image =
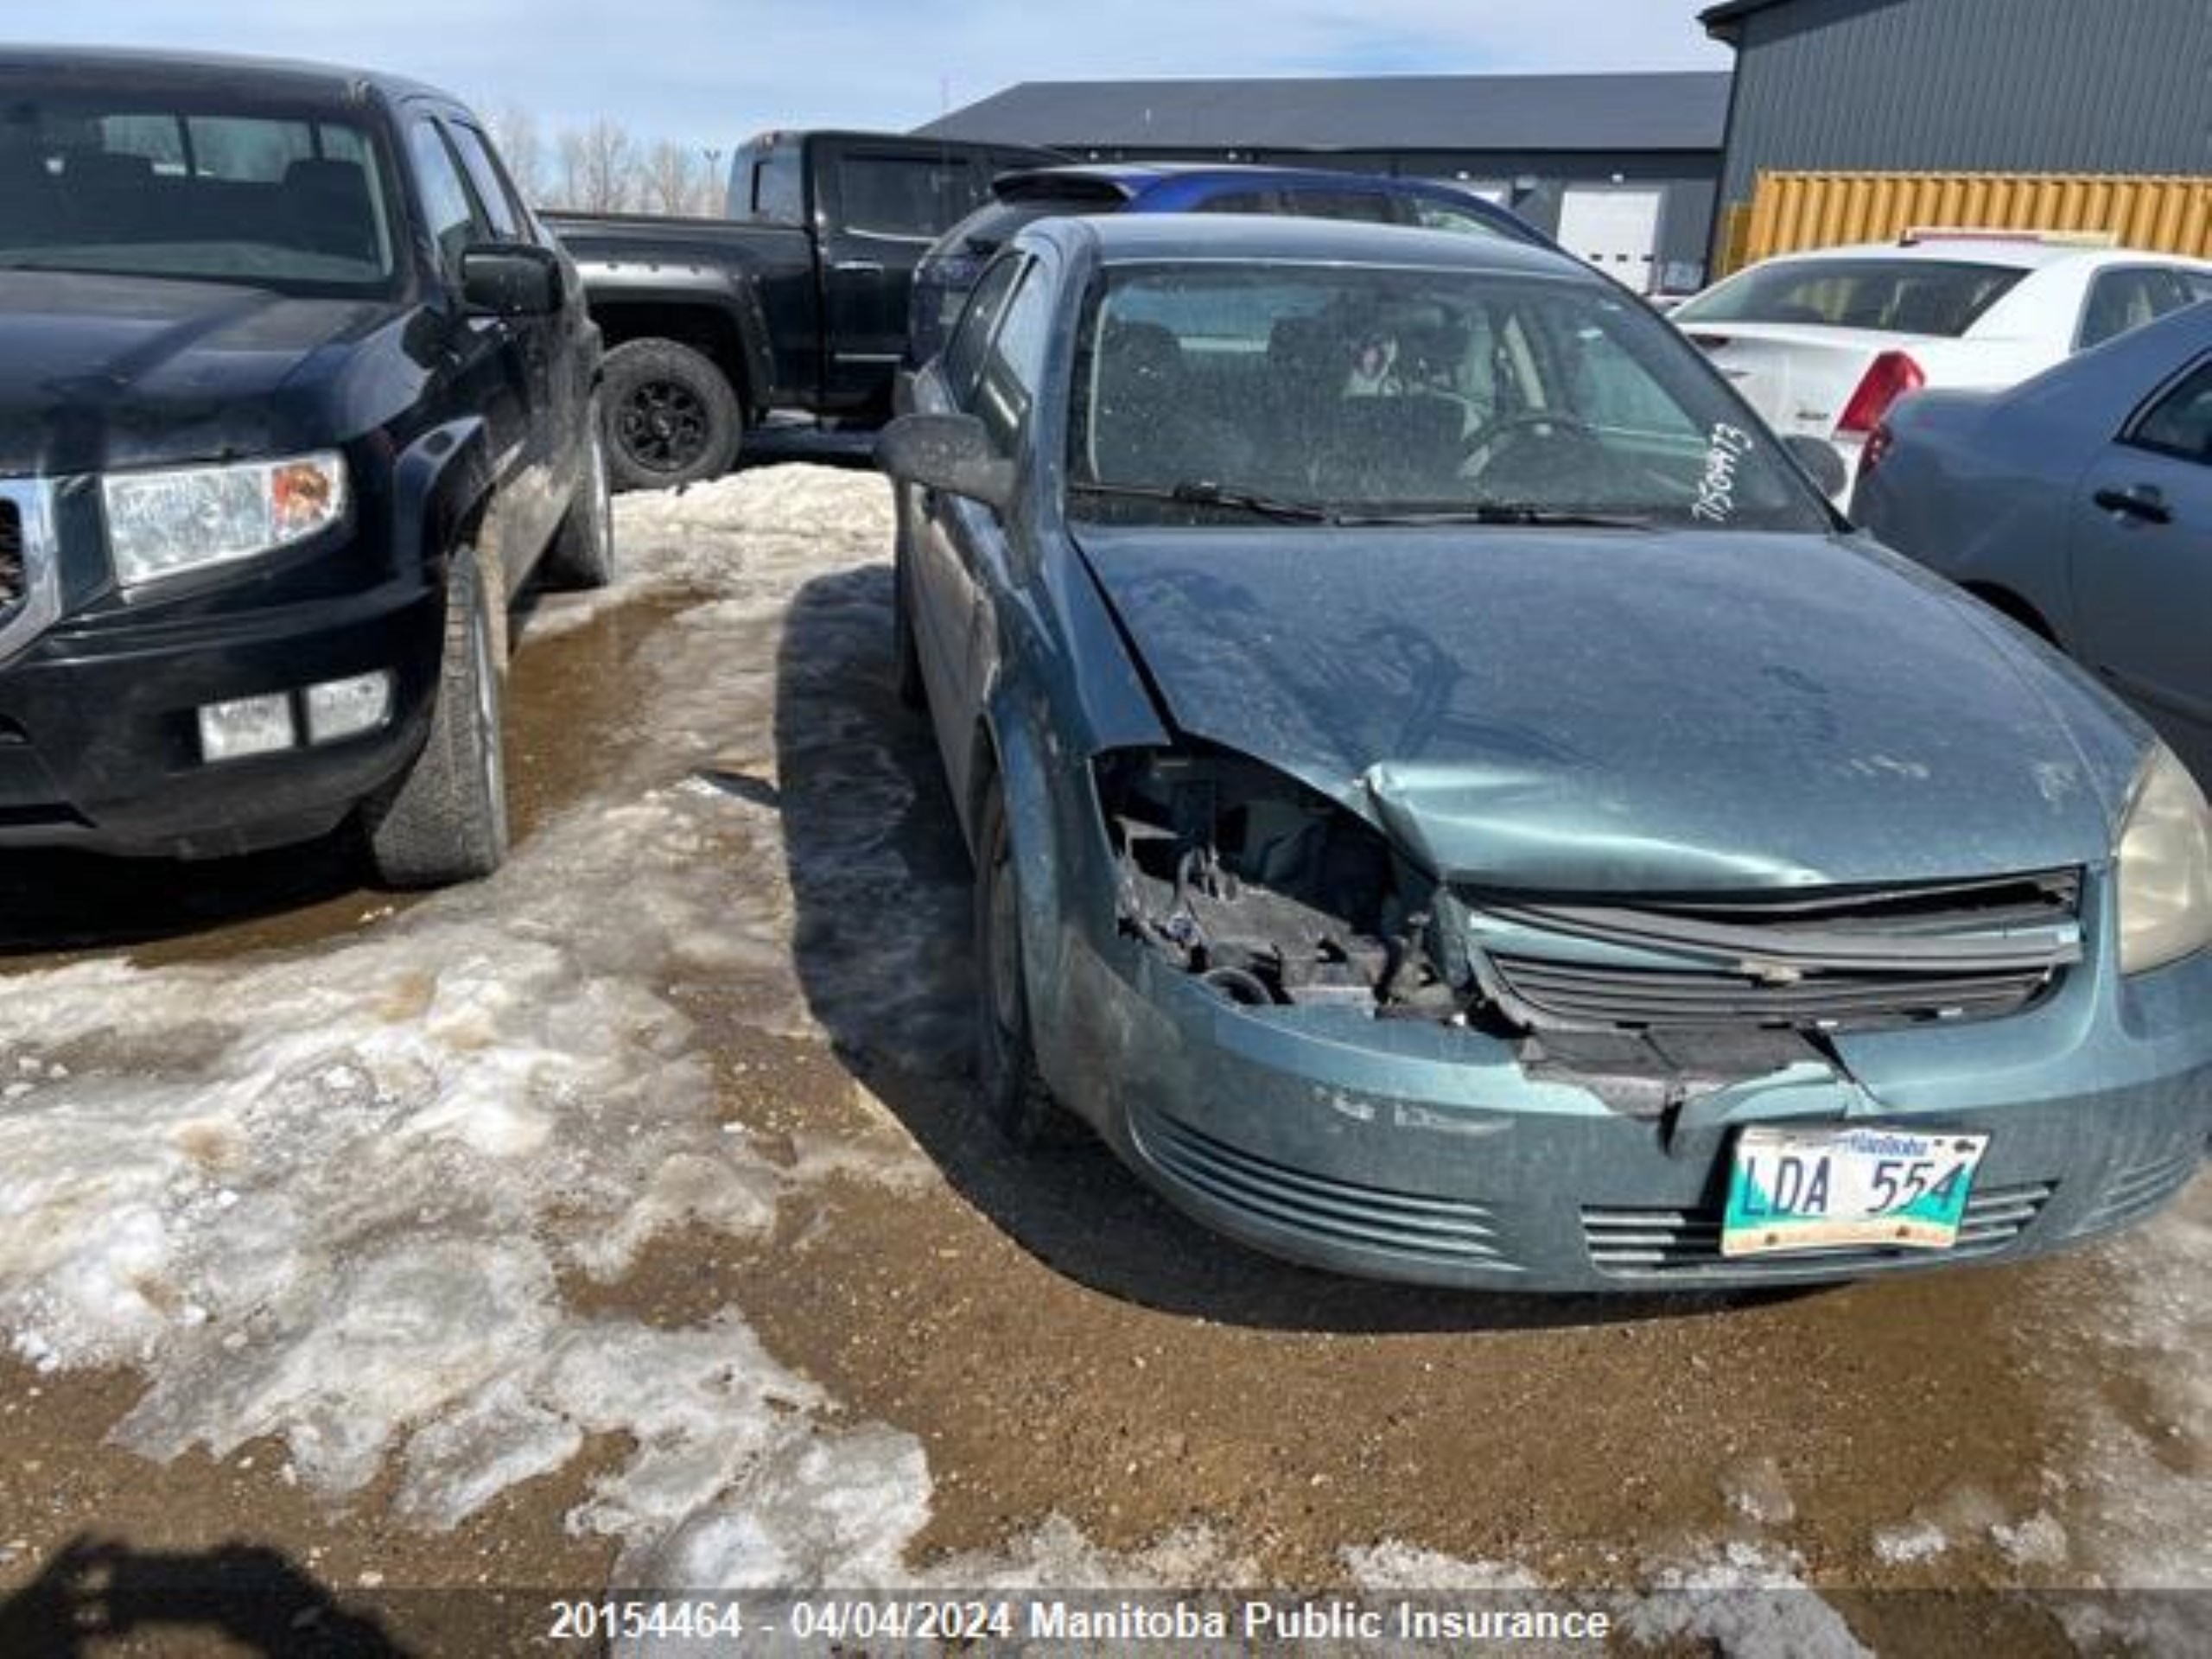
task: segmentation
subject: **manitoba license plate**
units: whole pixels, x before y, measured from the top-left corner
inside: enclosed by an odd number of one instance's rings
[[[1987,1143],[1986,1135],[1912,1132],[1875,1127],[1823,1130],[1754,1125],[1738,1136],[1721,1239],[1723,1256],[1742,1256],[1853,1247],[1947,1249],[1955,1243],[1975,1173]]]

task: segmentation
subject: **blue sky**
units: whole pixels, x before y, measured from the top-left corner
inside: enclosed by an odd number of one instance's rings
[[[1148,76],[1727,67],[1730,54],[1702,35],[1691,0],[1296,0],[1265,4],[1219,0],[1110,0],[1080,10],[1052,0],[91,0],[36,7],[15,0],[3,32],[19,41],[187,48],[318,57],[402,71],[442,86],[491,111],[511,102],[534,110],[548,127],[610,115],[644,136],[722,146],[766,126],[909,126],[1020,79]]]

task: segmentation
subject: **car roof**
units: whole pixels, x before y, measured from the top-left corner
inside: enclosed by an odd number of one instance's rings
[[[1348,188],[1413,193],[1472,194],[1448,181],[1418,179],[1350,169],[1262,163],[1161,161],[1158,162],[1079,162],[1010,170],[1001,174],[994,182],[996,186],[1062,179],[1111,183],[1133,190],[1170,180],[1217,177],[1226,180],[1287,182],[1339,183]]]
[[[2071,263],[2159,263],[2196,267],[2206,263],[2181,255],[2155,251],[2037,240],[2030,235],[2008,237],[1999,234],[1977,236],[1948,232],[1911,241],[1870,242],[1802,251],[1775,256],[1761,264],[1800,264],[1823,260],[1873,258],[1898,261],[1963,262],[2036,270]]]
[[[191,92],[231,92],[249,101],[256,96],[335,104],[357,103],[372,92],[391,102],[410,98],[429,98],[455,105],[461,101],[438,88],[398,76],[329,64],[238,54],[181,53],[119,48],[31,48],[9,46],[0,49],[0,86],[31,81],[41,88],[57,91],[155,90]]]
[[[1096,248],[1103,264],[1232,260],[1266,263],[1371,264],[1533,274],[1600,283],[1605,280],[1576,258],[1538,245],[1510,239],[1351,221],[1267,215],[1121,213],[1043,219],[1024,230],[1021,237]]]

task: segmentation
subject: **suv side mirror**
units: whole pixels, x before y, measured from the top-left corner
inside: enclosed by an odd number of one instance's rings
[[[874,450],[877,467],[893,479],[979,502],[1002,512],[1014,502],[1015,481],[1014,462],[999,453],[981,419],[968,414],[910,414],[893,421],[880,435]]]
[[[1851,479],[1848,466],[1840,452],[1831,443],[1820,438],[1802,433],[1782,437],[1782,446],[1798,461],[1824,495],[1833,499],[1845,489]]]
[[[461,283],[462,302],[473,312],[499,316],[544,316],[558,312],[562,306],[564,283],[560,258],[550,250],[529,244],[499,243],[474,245],[463,251],[461,261]]]

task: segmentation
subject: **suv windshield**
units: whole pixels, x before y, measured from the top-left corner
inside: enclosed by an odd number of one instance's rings
[[[1784,261],[1753,269],[1678,308],[1672,315],[1678,324],[1736,322],[1810,325],[1942,337],[1959,337],[2027,274],[2016,267],[1945,261],[1859,258]]]
[[[1831,520],[1776,442],[1669,326],[1627,295],[1587,282],[1478,271],[1209,264],[1112,270],[1083,326],[1071,426],[1070,512],[1079,518],[1146,522],[1456,520],[1825,531]]]
[[[32,97],[0,105],[0,269],[40,269],[236,282],[299,293],[360,293],[386,288],[393,276],[393,233],[374,142],[365,129],[317,113],[274,117],[257,106],[251,114],[204,103],[170,108],[143,99]]]

